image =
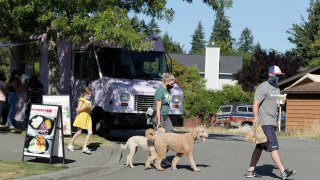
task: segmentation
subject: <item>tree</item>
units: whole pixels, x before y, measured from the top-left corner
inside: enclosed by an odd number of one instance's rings
[[[182,46],[178,42],[174,42],[167,32],[163,35],[162,39],[164,47],[166,51],[166,52],[171,53],[181,53],[179,54],[185,53]]]
[[[291,36],[287,39],[292,43],[296,45],[295,49],[292,51],[297,54],[297,56],[301,58],[301,65],[304,66],[312,67],[320,65],[320,9],[320,0],[310,0],[310,7],[307,9],[308,15],[307,21],[303,18],[301,18],[303,22],[299,25],[297,24],[293,24],[291,29],[287,31]]]
[[[153,17],[149,23],[148,23],[146,31],[147,31],[146,34],[149,35],[159,35],[161,33],[161,29],[160,31],[159,27],[154,18]]]
[[[162,18],[170,18],[173,14],[172,9],[166,9],[164,1],[143,1],[139,0],[131,1],[109,1],[105,0],[93,1],[54,1],[46,0],[16,1],[4,0],[0,2],[1,9],[0,14],[1,18],[0,35],[7,37],[12,41],[27,41],[31,35],[36,35],[47,34],[48,38],[49,70],[50,68],[49,77],[50,81],[49,94],[58,94],[59,71],[58,66],[58,60],[56,43],[58,39],[68,39],[75,43],[80,43],[84,41],[88,41],[89,37],[95,37],[98,41],[107,40],[112,45],[120,45],[129,49],[140,51],[149,49],[153,46],[151,42],[145,41],[145,34],[137,31],[134,29],[128,16],[129,11],[136,13],[143,13],[147,15]]]
[[[131,20],[131,24],[135,30],[137,32],[138,32],[142,33],[146,31],[146,26],[148,25],[146,25],[144,20],[142,20],[140,21],[138,17],[138,16],[135,15]]]
[[[46,0],[14,1],[10,0],[0,0],[0,15],[1,19],[0,26],[0,38],[4,37],[13,42],[22,41],[28,41],[30,36],[37,36],[43,34],[47,34],[48,40],[48,46],[50,77],[49,94],[57,94],[58,90],[59,70],[57,65],[58,63],[57,48],[56,44],[58,39],[67,39],[76,44],[83,42],[87,42],[90,37],[94,37],[99,41],[103,41],[107,40],[110,44],[124,47],[128,49],[139,51],[147,50],[153,47],[152,42],[145,41],[147,34],[136,31],[132,25],[127,13],[131,12],[137,14],[141,13],[147,16],[154,17],[158,19],[165,19],[168,21],[172,20],[174,12],[171,8],[166,8],[166,0],[151,1],[147,0],[135,0],[121,1],[99,0],[74,1],[62,0],[58,1]],[[215,4],[222,0],[203,0],[204,3],[215,9]],[[232,4],[232,0],[228,0],[228,4]],[[190,3],[193,0],[185,0]]]
[[[193,35],[192,36],[191,48],[189,53],[192,54],[204,54],[205,52],[205,45],[206,43],[204,39],[204,32],[203,27],[201,23],[202,22],[199,22],[195,31]]]
[[[208,46],[211,46],[213,43],[215,47],[220,47],[220,50],[221,54],[225,54],[226,55],[232,52],[232,43],[233,39],[232,39],[230,30],[231,24],[229,20],[224,14],[224,5],[223,3],[217,8],[216,13],[216,18],[214,22],[214,26],[212,28],[212,32],[210,38],[208,42]]]
[[[299,63],[300,59],[295,56],[291,53],[287,52],[288,53],[283,54],[273,51],[268,52],[264,50],[258,49],[255,53],[252,60],[250,61],[249,65],[244,66],[235,76],[239,83],[245,91],[253,92],[255,86],[259,84],[268,78],[268,67],[272,65],[276,65],[280,67],[280,69],[286,74],[280,78],[282,79],[295,75],[298,71],[300,67]]]
[[[0,46],[0,72],[6,74],[4,75],[9,74],[9,65],[10,59],[9,60],[10,55],[9,57],[10,52],[8,48],[1,48]],[[0,43],[8,43],[8,40],[4,39],[0,39]]]
[[[241,33],[241,35],[237,44],[238,46],[238,51],[246,53],[251,53],[253,50],[254,44],[253,46],[253,41],[254,39],[250,29],[247,26]]]
[[[173,70],[173,74],[177,79],[177,84],[184,90],[188,90],[194,92],[196,92],[201,89],[205,89],[205,84],[206,82],[204,78],[200,76],[199,71],[197,67],[185,67],[176,61],[174,59],[172,62]]]

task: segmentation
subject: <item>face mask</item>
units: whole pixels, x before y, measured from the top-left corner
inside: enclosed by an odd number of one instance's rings
[[[277,75],[273,75],[268,78],[268,82],[273,86],[277,86],[278,80],[279,82],[279,77],[275,76]]]
[[[166,87],[168,90],[172,89],[174,85],[167,84]]]
[[[90,100],[91,98],[91,96],[89,95],[83,97],[87,100]]]

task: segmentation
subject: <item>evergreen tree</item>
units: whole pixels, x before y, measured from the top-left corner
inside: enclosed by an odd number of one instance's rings
[[[247,53],[251,53],[253,50],[253,39],[254,39],[250,29],[247,26],[241,33],[241,35],[237,44],[238,46],[238,50],[241,52]]]
[[[214,24],[213,28],[212,26],[212,31],[208,44],[208,46],[211,46],[213,43],[215,47],[220,47],[221,54],[230,54],[231,51],[232,53],[232,43],[233,39],[232,39],[230,30],[231,24],[228,18],[225,16],[224,11],[224,7],[223,3],[221,3],[216,10],[216,18]]]
[[[167,32],[163,35],[162,39],[165,50],[169,53],[181,53],[179,54],[185,53],[182,46],[178,42],[174,42]]]
[[[138,17],[138,16],[135,15],[131,20],[131,24],[135,30],[136,32],[140,32],[141,33],[146,31],[145,28],[146,30],[146,25],[144,20],[142,20],[140,21]]]
[[[301,64],[303,66],[313,67],[320,65],[320,0],[310,0],[310,7],[307,9],[308,17],[306,21],[303,17],[301,25],[293,24],[291,29],[287,31],[291,36],[287,39],[292,43],[297,46],[292,50],[296,55],[302,59]]]
[[[201,23],[202,22],[199,22],[197,27],[193,35],[192,36],[191,49],[189,53],[192,54],[205,54],[205,45],[206,43],[204,39],[204,32],[203,27]]]
[[[159,27],[154,18],[152,18],[150,22],[148,24],[146,30],[146,34],[149,35],[159,35],[161,33],[161,29],[160,31]]]

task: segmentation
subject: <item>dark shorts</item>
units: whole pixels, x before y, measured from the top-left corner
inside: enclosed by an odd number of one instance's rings
[[[265,151],[272,152],[274,150],[278,150],[279,148],[278,142],[276,134],[276,127],[272,125],[263,125],[262,128],[268,139],[268,142],[256,145],[256,148],[260,149],[264,149]]]

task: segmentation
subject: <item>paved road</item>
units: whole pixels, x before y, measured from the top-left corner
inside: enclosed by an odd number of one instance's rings
[[[159,172],[154,169],[144,170],[144,162],[146,159],[147,154],[139,148],[134,161],[136,168],[124,167],[126,152],[118,166],[112,171],[103,170],[97,173],[84,176],[83,179],[89,179],[126,180],[137,180],[164,179],[191,180],[198,179],[205,180],[209,179],[222,180],[235,180],[244,179],[243,174],[247,168],[254,145],[244,142],[242,137],[226,135],[213,135],[213,133],[205,143],[196,143],[194,147],[194,158],[197,165],[202,171],[197,173],[190,170],[190,167],[185,157],[181,159],[178,165],[178,170],[172,171],[169,167],[163,172]],[[297,173],[291,179],[317,180],[319,179],[320,161],[320,141],[310,141],[287,139],[280,139],[280,151],[282,160],[287,167],[297,170]],[[270,153],[263,153],[257,168],[258,172],[262,175],[264,180],[279,179],[279,173],[272,160],[271,161]],[[168,156],[170,160],[173,156],[173,152],[169,151]]]

